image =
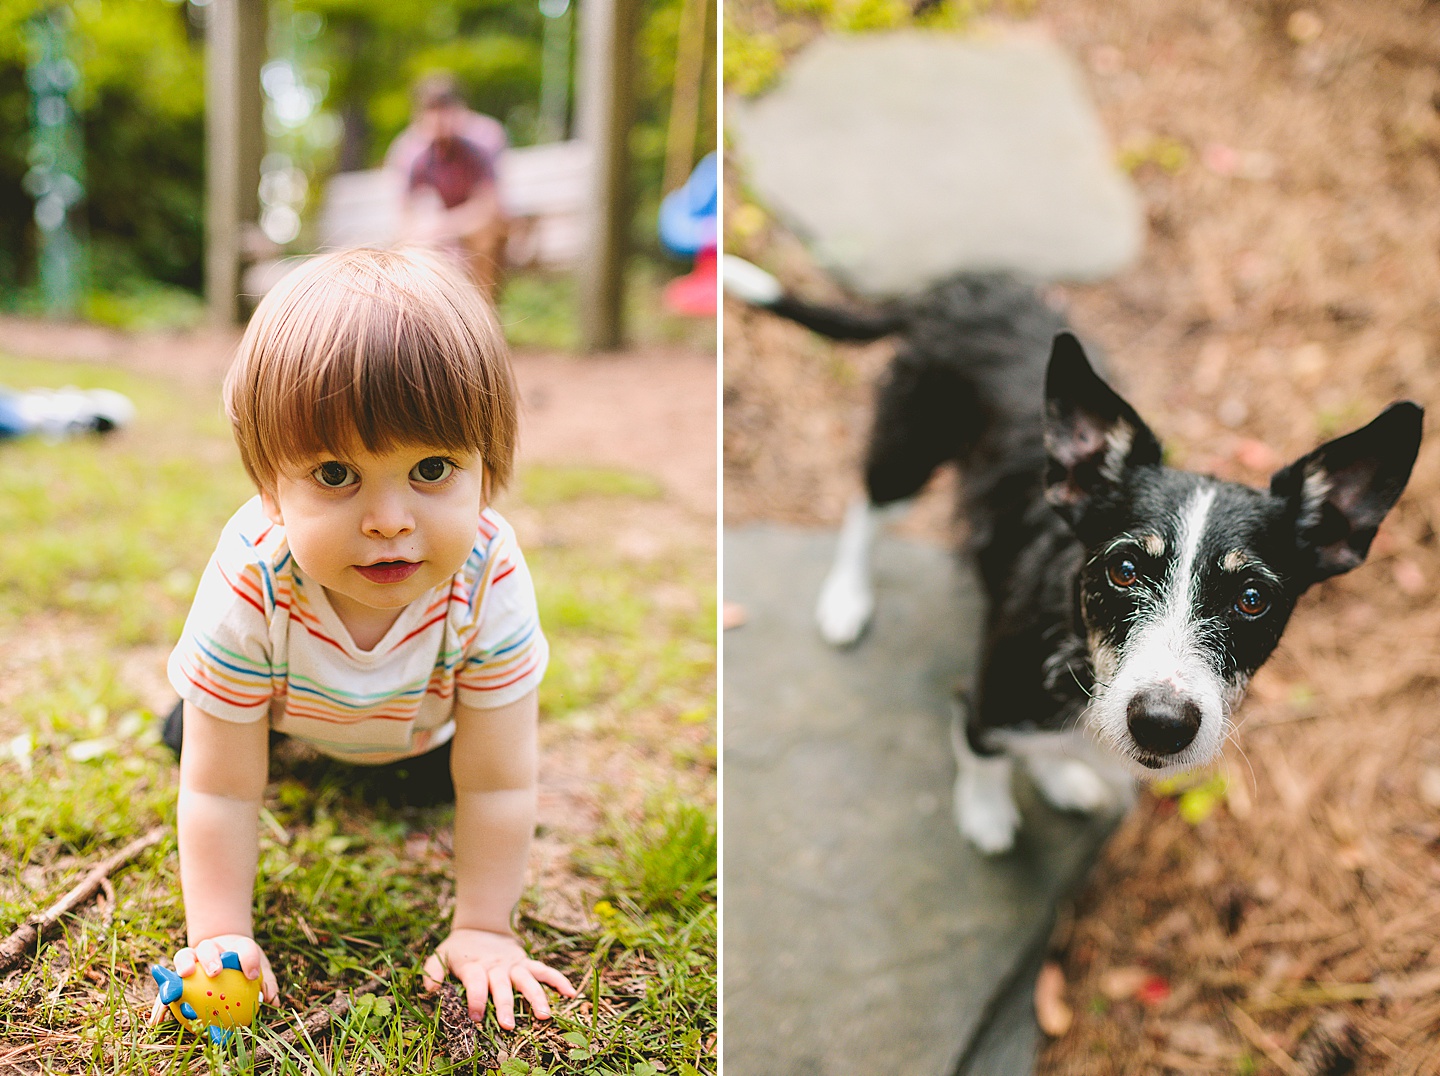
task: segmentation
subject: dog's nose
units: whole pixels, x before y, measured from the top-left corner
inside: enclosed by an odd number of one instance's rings
[[[1156,685],[1140,690],[1130,701],[1127,707],[1127,721],[1130,732],[1136,743],[1144,750],[1157,755],[1172,755],[1178,753],[1192,742],[1200,728],[1201,716],[1199,706],[1167,685]]]

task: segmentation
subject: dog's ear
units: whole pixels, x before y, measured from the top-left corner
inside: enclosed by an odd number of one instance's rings
[[[1271,478],[1271,492],[1289,502],[1296,521],[1297,541],[1302,552],[1314,557],[1311,583],[1354,569],[1364,561],[1381,521],[1396,502],[1408,481],[1421,440],[1423,409],[1409,401],[1393,404],[1365,427],[1328,442],[1279,471]]]
[[[1095,373],[1077,337],[1064,331],[1054,339],[1046,381],[1045,441],[1048,460],[1044,494],[1051,507],[1075,527],[1098,495],[1118,484],[1125,468],[1161,462],[1161,445],[1136,412]]]

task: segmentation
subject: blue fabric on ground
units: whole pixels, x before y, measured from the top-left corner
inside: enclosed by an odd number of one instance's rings
[[[15,437],[30,432],[30,426],[23,417],[18,405],[19,395],[7,389],[0,389],[0,439]]]

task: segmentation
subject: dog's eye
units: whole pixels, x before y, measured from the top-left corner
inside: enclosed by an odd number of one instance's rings
[[[1256,586],[1247,586],[1240,593],[1235,602],[1235,609],[1247,618],[1256,618],[1266,612],[1269,607],[1269,602],[1261,591]]]
[[[1138,570],[1133,560],[1127,557],[1122,557],[1112,561],[1107,570],[1108,577],[1112,584],[1120,588],[1127,588],[1133,585],[1138,579]]]

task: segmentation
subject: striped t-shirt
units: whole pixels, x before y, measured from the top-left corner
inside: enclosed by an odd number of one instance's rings
[[[246,723],[268,717],[272,729],[308,742],[324,753],[343,760],[376,763],[417,755],[442,744],[454,734],[454,704],[491,709],[521,698],[540,684],[549,650],[539,624],[532,582],[511,526],[492,510],[482,511],[473,550],[461,569],[448,581],[405,607],[381,641],[368,652],[356,647],[320,585],[304,577],[290,554],[283,527],[268,521],[257,496],[241,508],[227,524],[203,576],[181,638],[168,661],[169,679],[182,698],[217,718]]]

